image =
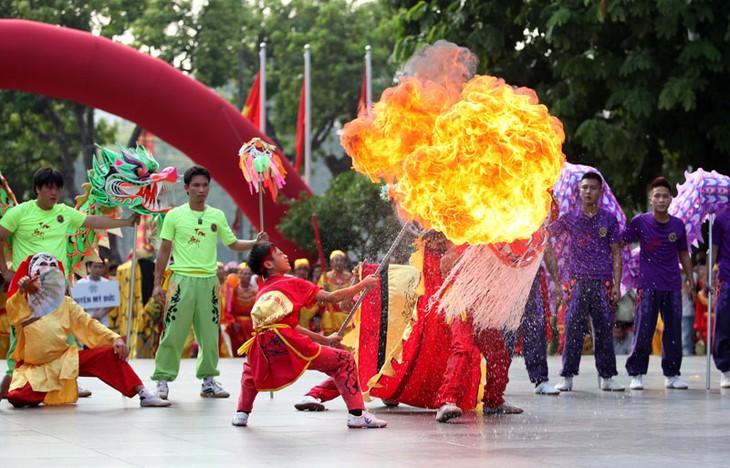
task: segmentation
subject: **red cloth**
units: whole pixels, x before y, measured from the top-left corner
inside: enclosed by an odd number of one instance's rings
[[[79,350],[79,376],[86,377],[97,377],[108,385],[130,398],[136,395],[134,388],[143,384],[129,364],[117,356],[112,347],[104,347],[95,349]],[[29,382],[24,387],[11,391],[7,395],[8,400],[14,407],[35,406],[43,402],[46,392],[37,392],[32,389]],[[19,362],[17,366],[23,364]]]
[[[257,296],[257,304],[267,293],[276,291],[284,295],[292,304],[291,311],[284,317],[276,321],[283,328],[259,328],[249,351],[247,364],[250,364],[254,382],[258,391],[273,391],[286,387],[298,379],[320,352],[321,346],[296,330],[299,319],[299,311],[302,307],[314,305],[316,293],[321,289],[312,283],[298,278],[276,275],[266,279]]]
[[[328,390],[328,398],[322,401],[330,400],[341,394],[348,410],[364,409],[364,404],[358,383],[356,366],[352,354],[345,350],[323,347],[320,354],[309,365],[309,370],[318,370],[330,376],[323,384]],[[245,362],[241,383],[241,392],[238,404],[237,411],[252,412],[253,403],[258,392],[255,382],[254,370],[250,364]]]
[[[439,408],[438,395],[450,355],[449,351],[449,330],[443,316],[435,311],[435,307],[429,309],[429,301],[440,287],[443,281],[440,271],[440,262],[444,252],[435,252],[427,248],[424,252],[423,268],[424,278],[424,294],[419,300],[417,307],[418,319],[412,323],[412,331],[407,341],[403,345],[402,360],[391,362],[396,376],[382,375],[375,387],[370,389],[370,396],[389,400],[393,400],[414,406],[426,408]],[[475,408],[481,374],[479,363],[479,352],[473,344],[465,350],[467,364],[463,369],[464,397],[460,405],[464,410]]]
[[[302,84],[301,93],[296,126],[295,147],[296,158],[295,161],[295,171],[299,173],[304,160],[306,132],[305,124],[306,112],[306,81],[303,79]]]
[[[241,112],[243,116],[247,118],[256,129],[260,129],[260,108],[261,104],[260,85],[261,74],[259,71],[252,86],[243,108]]]

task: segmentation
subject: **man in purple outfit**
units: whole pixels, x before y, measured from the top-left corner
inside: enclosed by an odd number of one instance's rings
[[[622,237],[623,242],[630,243],[638,239],[640,244],[639,283],[636,300],[635,323],[635,334],[631,353],[626,361],[626,370],[632,378],[630,389],[643,390],[643,377],[647,372],[652,340],[656,326],[658,314],[662,316],[664,327],[662,339],[662,367],[665,378],[665,387],[671,389],[685,389],[689,386],[679,378],[682,356],[681,325],[682,305],[681,293],[682,287],[678,259],[686,273],[690,291],[694,294],[695,286],[684,223],[678,218],[670,215],[668,211],[672,198],[670,184],[666,178],[658,177],[650,184],[649,201],[653,211],[637,215],[632,219]]]
[[[717,243],[713,244],[712,255],[713,263],[718,266],[717,300],[715,306],[716,313],[714,339],[712,346],[712,352],[716,367],[722,372],[721,381],[721,388],[730,388],[730,210],[717,216],[712,228],[713,240]]]
[[[549,227],[553,236],[568,235],[571,260],[569,269],[572,292],[566,313],[565,324],[566,339],[562,359],[561,380],[555,387],[561,391],[571,391],[573,387],[573,377],[578,374],[582,351],[589,315],[593,322],[596,367],[601,378],[600,389],[608,391],[623,391],[625,387],[612,378],[618,374],[613,342],[614,312],[610,305],[609,298],[615,304],[620,297],[620,282],[622,265],[619,245],[620,235],[618,223],[615,217],[599,206],[603,193],[603,179],[598,173],[590,171],[584,174],[580,181],[579,192],[582,202],[581,209],[565,214]]]

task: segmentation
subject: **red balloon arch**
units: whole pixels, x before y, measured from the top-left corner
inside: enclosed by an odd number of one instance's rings
[[[0,61],[4,70],[0,75],[0,89],[13,89],[75,101],[109,112],[136,123],[182,151],[196,163],[209,169],[213,178],[225,189],[247,218],[259,227],[258,195],[251,195],[238,167],[237,151],[243,143],[257,136],[269,141],[235,107],[206,87],[163,61],[141,53],[134,49],[82,31],[25,20],[0,20]],[[299,249],[273,229],[286,211],[286,207],[274,203],[266,193],[264,199],[265,224],[271,240],[291,255]],[[287,198],[298,198],[302,192],[312,193],[286,159],[280,155],[287,172],[286,184],[279,194]]]

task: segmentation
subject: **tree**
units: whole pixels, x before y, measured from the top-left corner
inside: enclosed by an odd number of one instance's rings
[[[394,68],[388,61],[393,44],[392,35],[393,22],[388,19],[382,6],[376,2],[359,3],[348,0],[294,0],[290,2],[266,2],[271,13],[266,18],[262,36],[267,42],[271,66],[268,71],[268,87],[271,92],[270,107],[270,127],[286,154],[294,155],[296,121],[303,78],[303,54],[305,43],[310,45],[311,65],[312,152],[325,157],[331,170],[336,174],[349,169],[350,163],[336,164],[340,157],[327,143],[332,141],[334,133],[342,123],[352,120],[357,116],[357,109],[364,69],[365,45],[371,45],[373,65],[373,95],[377,96],[386,87],[391,84]]]
[[[74,163],[79,155],[83,156],[86,168],[90,167],[96,141],[113,141],[115,129],[104,122],[95,122],[93,109],[81,104],[48,97],[17,92],[0,90],[0,115],[7,124],[0,128],[0,165],[16,195],[22,199],[33,196],[32,173],[41,165],[51,165],[56,167],[64,174],[67,197],[71,199],[79,193],[73,182],[75,174]],[[87,31],[109,38],[122,34],[140,13],[142,0],[111,2],[103,0],[91,0],[72,2],[61,0],[47,0],[32,2],[13,0],[0,0],[0,14],[5,18],[19,18],[44,22]]]
[[[313,226],[311,218],[312,214],[317,214],[319,226],[327,226],[321,232],[323,248],[326,253],[336,249],[347,250],[362,259],[376,260],[379,252],[384,252],[396,236],[400,226],[393,213],[390,203],[381,197],[382,187],[371,183],[368,178],[353,171],[349,171],[335,177],[325,193],[320,196],[311,196],[304,201],[293,205],[277,228],[282,234],[310,252],[317,252]]]
[[[566,132],[565,152],[569,161],[597,166],[607,177],[612,187],[627,208],[639,209],[645,204],[647,183],[657,175],[664,174],[676,181],[682,181],[681,171],[690,166],[730,173],[730,98],[725,91],[730,78],[730,36],[727,32],[730,6],[727,2],[668,0],[657,2],[630,0],[608,2],[604,0],[536,0],[517,2],[502,0],[480,2],[395,0],[385,2],[398,16],[396,56],[402,60],[421,43],[445,39],[470,48],[481,58],[480,72],[503,76],[509,83],[535,88],[541,99],[564,124]]]

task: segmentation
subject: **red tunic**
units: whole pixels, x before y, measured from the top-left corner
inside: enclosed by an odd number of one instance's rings
[[[248,359],[253,375],[254,383],[258,391],[271,391],[278,390],[294,383],[309,366],[310,362],[320,354],[321,346],[295,330],[299,319],[299,310],[303,307],[312,305],[320,288],[310,282],[297,278],[275,275],[267,278],[257,296],[257,300],[251,314],[256,332],[250,344]]]

